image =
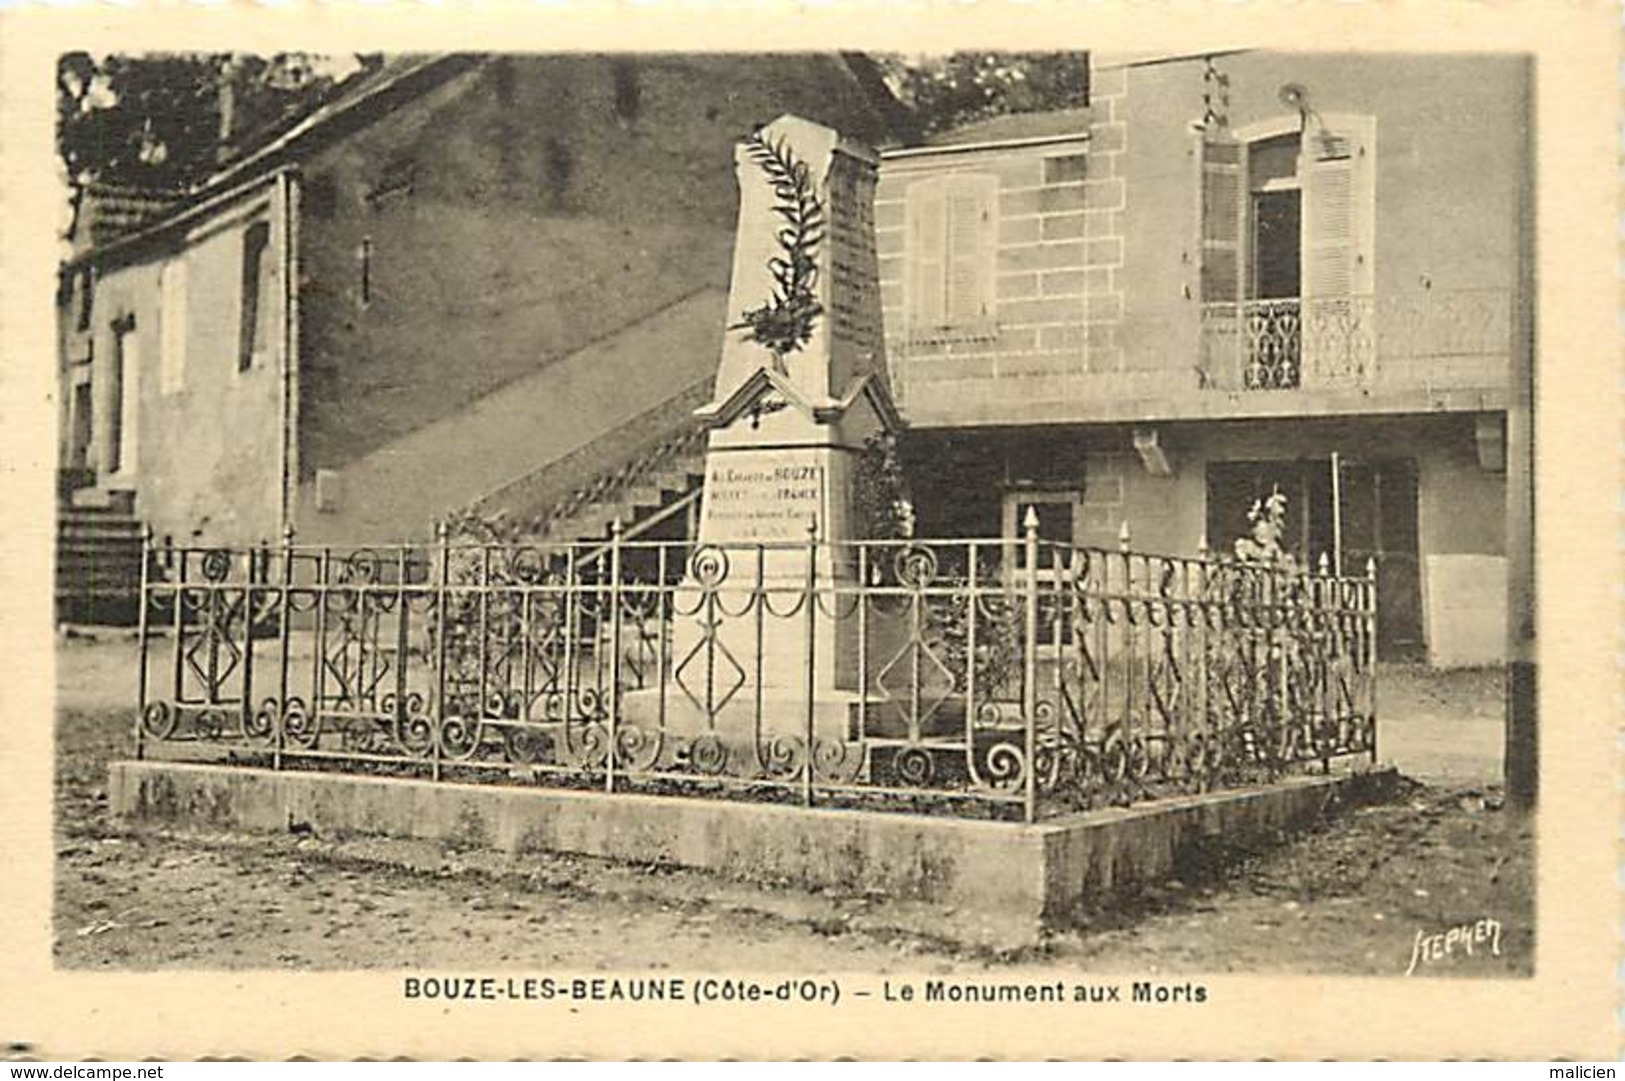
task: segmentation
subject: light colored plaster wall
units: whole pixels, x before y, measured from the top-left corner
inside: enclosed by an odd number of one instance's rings
[[[1305,87],[1317,113],[1371,115],[1376,121],[1374,282],[1378,294],[1513,287],[1516,281],[1516,225],[1525,134],[1514,116],[1526,93],[1527,69],[1523,57],[1501,56],[1249,52],[1216,58],[1215,65],[1230,78],[1229,120],[1232,131],[1287,113],[1277,95],[1282,85],[1295,82]],[[1197,167],[1192,123],[1202,118],[1203,62],[1197,59],[1128,68],[1128,88],[1121,107],[1128,143],[1121,164],[1126,186],[1123,344],[1128,368],[1188,369],[1196,355]]]
[[[228,207],[193,232],[184,249],[187,283],[185,362],[178,388],[166,390],[162,381],[163,341],[160,266],[181,251],[174,246],[103,274],[98,280],[95,313],[95,414],[102,433],[114,408],[115,321],[133,314],[139,342],[139,416],[138,459],[134,472],[111,482],[137,490],[137,512],[160,537],[171,536],[176,543],[249,544],[277,538],[281,528],[283,351],[282,217],[269,194]],[[243,231],[255,219],[271,222],[270,245],[261,293],[267,339],[250,370],[238,371]],[[97,439],[97,464],[107,461],[106,440]]]

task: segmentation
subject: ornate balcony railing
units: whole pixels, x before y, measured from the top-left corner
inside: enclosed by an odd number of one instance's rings
[[[1375,581],[1139,553],[1048,545],[1030,529],[1024,540],[703,546],[615,539],[606,547],[436,546],[343,552],[285,543],[246,550],[176,549],[168,576],[143,582],[138,754],[278,769],[357,771],[391,776],[719,796],[1032,821],[1085,808],[1271,780],[1286,771],[1375,753]]]
[[[1205,387],[1228,391],[1356,388],[1457,383],[1465,376],[1487,376],[1504,370],[1511,344],[1511,295],[1506,289],[1426,290],[1412,293],[1277,299],[1203,305],[1201,315],[1201,371]]]

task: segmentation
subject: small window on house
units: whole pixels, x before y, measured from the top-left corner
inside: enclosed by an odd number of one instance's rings
[[[94,299],[94,283],[92,270],[86,266],[79,274],[78,305],[76,324],[77,330],[82,332],[90,329],[93,315]]]
[[[615,115],[622,123],[636,120],[641,111],[642,87],[638,69],[634,61],[622,58],[610,61],[613,86],[613,107]]]
[[[163,394],[175,394],[184,388],[187,340],[187,269],[184,257],[176,257],[163,265],[160,271],[160,389]]]
[[[244,231],[242,253],[238,369],[243,372],[254,366],[256,356],[267,346],[269,336],[267,322],[269,305],[265,303],[264,289],[269,279],[270,230],[268,222],[255,222]]]
[[[325,220],[334,217],[337,207],[337,184],[332,174],[324,173],[312,177],[306,181],[303,190],[303,203],[311,216]]]
[[[994,274],[997,180],[991,176],[969,174],[940,177],[917,182],[908,189],[906,208],[906,254],[905,302],[909,337],[918,340],[941,336],[979,336],[994,331]]]
[[[1076,154],[1044,158],[1043,179],[1045,184],[1050,185],[1083,181],[1086,177],[1086,155]]]
[[[111,405],[105,453],[105,463],[108,473],[126,475],[134,473],[138,458],[141,373],[140,344],[134,315],[124,315],[113,322],[114,352],[110,375],[112,384],[109,396]]]
[[[372,267],[373,243],[370,237],[363,237],[356,250],[357,270],[358,275],[357,286],[357,305],[363,309],[370,306],[372,299]]]

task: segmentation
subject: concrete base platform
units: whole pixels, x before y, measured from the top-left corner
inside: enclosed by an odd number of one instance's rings
[[[298,825],[329,838],[380,836],[497,850],[520,864],[540,862],[552,852],[647,864],[679,865],[755,882],[786,882],[801,888],[881,891],[898,905],[900,927],[991,947],[1009,948],[1036,942],[1045,928],[1064,925],[1080,907],[1118,899],[1234,848],[1255,849],[1311,825],[1335,805],[1383,798],[1397,776],[1390,770],[1292,778],[1270,787],[1183,797],[1027,825],[835,809],[807,809],[722,800],[445,783],[337,774],[272,771],[187,763],[123,761],[110,765],[110,805],[121,818],[277,833]]]

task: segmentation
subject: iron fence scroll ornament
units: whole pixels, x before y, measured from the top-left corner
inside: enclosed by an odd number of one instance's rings
[[[1285,771],[1375,752],[1375,578],[1239,559],[1186,558],[1041,543],[1030,530],[1013,553],[1009,541],[866,540],[826,554],[816,541],[781,546],[858,569],[849,579],[763,577],[772,547],[613,539],[609,547],[453,543],[443,532],[429,550],[405,547],[346,552],[284,544],[236,551],[178,549],[171,572],[149,574],[143,588],[138,739],[144,756],[216,757],[230,763],[508,784],[555,784],[1024,819],[1275,779]],[[800,627],[803,662],[841,620],[861,626],[860,681],[836,728],[816,717],[835,708],[787,690],[767,706],[757,688],[764,658],[787,628]],[[674,631],[683,622],[699,627],[679,649]],[[1266,525],[1280,516],[1267,499],[1257,510]],[[697,728],[676,723],[683,710],[701,719]],[[1247,543],[1269,547],[1266,528]],[[798,720],[766,715],[789,708]]]

